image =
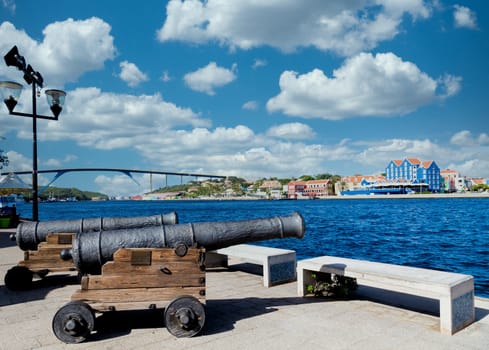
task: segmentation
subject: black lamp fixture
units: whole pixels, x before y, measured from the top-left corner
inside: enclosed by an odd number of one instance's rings
[[[33,119],[33,170],[32,174],[33,208],[32,221],[38,221],[38,180],[37,157],[37,119],[58,120],[58,117],[62,110],[64,103],[66,94],[63,90],[51,89],[45,91],[48,103],[54,116],[46,116],[37,114],[37,88],[43,88],[44,80],[40,73],[34,70],[30,64],[26,64],[25,58],[19,54],[17,46],[14,46],[4,57],[6,65],[15,67],[24,73],[23,79],[30,85],[32,85],[32,113],[14,112],[16,106],[22,90],[22,85],[18,83],[10,81],[4,81],[0,82],[0,95],[3,99],[9,111],[10,115],[29,117]]]

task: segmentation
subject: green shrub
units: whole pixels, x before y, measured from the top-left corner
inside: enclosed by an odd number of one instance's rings
[[[307,286],[306,289],[309,294],[313,294],[319,297],[328,297],[343,298],[350,297],[357,288],[357,283],[356,279],[339,275],[333,275],[325,273],[315,273],[311,275],[315,281],[313,284]]]

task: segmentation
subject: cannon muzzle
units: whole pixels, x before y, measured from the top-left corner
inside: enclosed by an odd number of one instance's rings
[[[302,238],[305,232],[305,225],[302,217],[298,212],[287,216],[280,216],[268,218],[241,221],[219,222],[211,222],[184,224],[151,226],[137,228],[100,231],[89,234],[77,234],[74,239],[71,254],[75,265],[81,273],[99,274],[104,263],[113,259],[113,254],[120,248],[174,248],[184,245],[188,247],[201,247],[209,250],[213,250],[239,244],[278,238],[284,238],[291,237]]]
[[[176,212],[151,216],[129,217],[88,218],[73,220],[64,220],[40,222],[23,222],[18,225],[16,232],[11,239],[16,240],[19,247],[23,250],[37,250],[38,243],[46,241],[46,238],[49,233],[72,233],[97,231],[123,229],[127,229],[139,227],[168,225],[178,223],[178,217]]]

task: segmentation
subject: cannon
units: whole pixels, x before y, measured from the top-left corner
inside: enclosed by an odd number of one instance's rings
[[[164,319],[167,330],[176,337],[192,337],[201,331],[205,322],[205,254],[207,250],[213,250],[239,244],[279,238],[303,238],[305,231],[304,220],[298,212],[291,215],[252,220],[221,222],[211,222],[143,227],[139,229],[125,229],[101,231],[75,235],[70,252],[64,251],[63,256],[72,258],[74,263],[83,274],[80,288],[71,297],[71,301],[57,311],[52,322],[53,331],[57,338],[66,343],[78,343],[84,341],[94,329],[95,321],[95,314],[110,311],[146,309],[164,309]]]
[[[75,220],[63,220],[40,222],[23,222],[18,225],[16,232],[10,236],[10,240],[16,240],[17,244],[24,252],[24,259],[7,271],[4,279],[6,287],[12,290],[20,290],[27,289],[31,286],[34,275],[43,278],[50,272],[56,272],[77,271],[71,259],[64,259],[60,258],[61,251],[71,248],[73,238],[76,233],[90,233],[94,231],[136,228],[161,225],[178,224],[177,212],[150,216],[128,217],[86,218]]]
[[[93,232],[89,235],[75,235],[71,252],[64,252],[64,256],[68,258],[72,257],[77,269],[82,273],[98,274],[102,265],[106,262],[111,260],[114,253],[120,248],[175,248],[178,254],[185,254],[186,249],[193,247],[201,247],[207,250],[213,250],[239,244],[277,238],[296,237],[301,238],[304,233],[304,225],[302,217],[297,213],[288,216],[274,217],[270,218],[230,222],[209,222],[172,225],[149,226],[140,228],[112,230]]]
[[[85,218],[74,220],[63,220],[40,222],[24,222],[18,225],[16,233],[9,238],[16,241],[20,249],[25,250],[37,250],[38,244],[46,241],[47,235],[51,233],[69,233],[111,230],[126,228],[126,229],[169,224],[178,224],[178,218],[177,213],[173,212],[165,214],[161,214],[150,216],[128,217]]]

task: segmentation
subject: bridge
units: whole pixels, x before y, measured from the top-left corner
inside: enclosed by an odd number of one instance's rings
[[[183,183],[183,177],[208,178],[224,179],[228,176],[206,174],[194,173],[172,172],[149,170],[126,169],[116,168],[66,168],[64,169],[56,169],[38,170],[38,173],[56,173],[53,179],[45,186],[40,190],[41,194],[46,189],[60,177],[65,174],[71,172],[120,172],[132,179],[137,185],[141,185],[133,178],[132,174],[137,173],[150,174],[150,191],[153,190],[152,178],[153,174],[160,175],[164,175],[181,176],[181,183]],[[2,172],[0,175],[5,175],[12,174],[21,175],[32,174],[32,171],[16,171],[12,172]],[[165,186],[168,187],[168,176],[165,177]]]

